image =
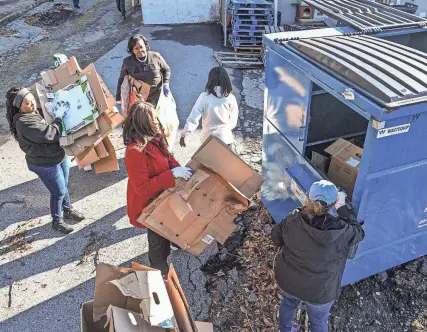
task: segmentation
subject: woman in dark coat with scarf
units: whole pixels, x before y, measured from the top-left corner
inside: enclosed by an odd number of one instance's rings
[[[136,227],[145,228],[145,226],[137,222],[137,218],[141,215],[144,208],[149,205],[151,201],[158,197],[164,190],[175,187],[175,178],[181,178],[188,180],[192,175],[191,169],[180,166],[168,149],[167,142],[160,129],[159,124],[154,114],[155,110],[151,104],[144,102],[137,102],[131,107],[129,115],[125,120],[123,132],[124,142],[126,146],[125,163],[128,174],[127,200],[128,206],[128,214],[131,224]],[[148,255],[152,267],[160,270],[164,276],[170,271],[166,260],[170,253],[170,241],[148,229],[147,231],[149,248]]]
[[[35,99],[31,92],[26,88],[22,87],[11,87],[6,94],[6,103],[7,117],[12,135],[19,144],[19,146],[25,154],[27,166],[29,170],[37,174],[50,193],[50,206],[52,221],[52,228],[61,232],[67,234],[73,231],[73,227],[66,222],[69,221],[75,221],[79,222],[85,219],[82,215],[73,209],[68,190],[68,183],[70,167],[70,163],[59,143],[61,131],[62,120],[69,108],[69,104],[59,101],[55,107],[55,112],[51,114],[54,118],[54,123],[48,124],[37,109]]]
[[[121,102],[121,90],[122,84],[126,75],[130,76],[134,79],[144,82],[150,86],[150,92],[146,101],[156,107],[161,93],[162,85],[165,96],[168,96],[170,92],[169,84],[171,71],[167,63],[159,53],[151,51],[146,38],[142,34],[138,34],[131,37],[128,42],[128,51],[131,55],[125,58],[123,62],[117,86],[116,100]]]
[[[344,269],[351,247],[364,239],[364,231],[353,212],[345,203],[345,193],[338,191],[335,185],[328,181],[322,180],[313,184],[310,190],[310,196],[304,207],[293,212],[273,228],[272,235],[273,242],[282,249],[277,260],[275,270],[275,277],[284,296],[280,309],[280,332],[291,332],[294,312],[302,300],[306,303],[312,332],[328,332],[328,316],[335,299],[339,296]]]

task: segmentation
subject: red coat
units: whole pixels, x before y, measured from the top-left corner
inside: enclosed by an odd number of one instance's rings
[[[171,170],[176,167],[180,166],[171,153],[163,153],[159,146],[155,143],[149,142],[143,150],[135,144],[131,143],[126,147],[125,163],[128,175],[127,199],[128,213],[131,224],[136,227],[146,228],[137,222],[137,218],[139,217],[146,206],[166,189],[175,187],[175,180]]]

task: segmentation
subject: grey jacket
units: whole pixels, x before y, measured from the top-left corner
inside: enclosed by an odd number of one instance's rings
[[[39,166],[53,166],[62,162],[65,157],[65,152],[59,143],[61,122],[61,119],[57,119],[50,125],[48,125],[44,118],[36,111],[31,113],[20,113],[15,115],[14,120],[18,136],[18,142],[21,149],[25,154],[27,162],[32,165]]]
[[[148,51],[147,54],[147,59],[145,63],[141,62],[133,55],[130,56],[124,59],[123,62],[120,75],[117,86],[116,98],[117,102],[121,100],[121,86],[126,75],[129,75],[135,79],[140,80],[151,86],[150,93],[147,101],[156,106],[159,98],[162,85],[162,81],[167,84],[170,80],[170,68],[166,62],[160,54],[156,52]]]
[[[273,242],[282,248],[276,263],[275,276],[280,288],[287,293],[302,300],[315,304],[324,304],[335,300],[340,294],[342,277],[349,252],[351,246],[363,240],[365,234],[354,213],[346,207],[342,207],[338,210],[339,218],[328,214],[309,220],[302,214],[301,210],[296,210],[273,228],[272,237]]]

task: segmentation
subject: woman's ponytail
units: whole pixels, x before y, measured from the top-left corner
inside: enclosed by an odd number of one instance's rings
[[[20,109],[14,106],[13,102],[16,96],[23,87],[16,86],[9,89],[6,94],[6,114],[7,120],[9,124],[10,130],[15,140],[18,140],[17,130],[16,129],[14,121],[14,116],[20,112]]]
[[[331,207],[330,205],[326,205],[326,203],[320,201],[316,201],[309,199],[308,199],[305,205],[302,210],[302,212],[307,218],[311,220],[316,217],[324,215],[329,211]]]

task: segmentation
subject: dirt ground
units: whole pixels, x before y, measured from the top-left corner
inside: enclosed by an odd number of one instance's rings
[[[223,246],[219,246],[217,255],[205,265],[204,270],[208,275],[208,289],[213,299],[211,317],[218,331],[233,331],[246,332],[277,331],[278,319],[277,315],[281,299],[274,279],[273,268],[278,250],[269,238],[274,223],[261,203],[246,213],[238,221],[238,230]],[[423,257],[406,264],[361,281],[355,284],[344,287],[340,297],[333,307],[330,316],[330,332],[415,332],[427,331],[427,258]],[[309,320],[302,305],[295,316],[299,324],[299,332],[309,332]]]

